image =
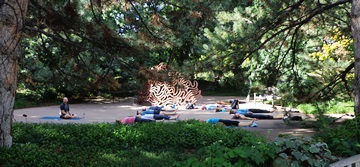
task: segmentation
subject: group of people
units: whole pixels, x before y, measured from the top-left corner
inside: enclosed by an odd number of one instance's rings
[[[176,114],[176,110],[171,109],[167,109],[163,106],[151,106],[147,108],[143,108],[142,110],[138,111],[136,111],[136,115],[134,116],[130,116],[126,117],[123,119],[117,119],[116,122],[123,124],[133,124],[137,122],[139,123],[150,122],[154,122],[157,120],[174,120],[178,119],[179,115],[173,116],[168,116],[170,115],[174,115]]]
[[[200,108],[203,110],[215,110],[215,112],[228,112],[232,115],[232,119],[254,119],[252,118],[261,119],[284,119],[284,115],[276,115],[270,114],[277,110],[271,108],[268,110],[264,109],[246,108],[239,108],[239,103],[237,100],[229,101],[229,105],[225,102],[221,101],[216,102],[215,104],[210,104],[204,105]],[[268,115],[263,114],[268,112]]]
[[[237,100],[227,102],[219,101],[214,104],[203,105],[200,107],[195,106],[195,104],[187,103],[185,109],[215,110],[217,112],[228,112],[233,116],[230,118],[234,119],[251,120],[251,122],[241,122],[236,120],[232,120],[215,118],[209,118],[206,122],[210,123],[223,124],[227,126],[249,126],[253,125],[255,120],[262,119],[284,119],[284,115],[272,115],[256,114],[259,113],[272,113],[276,110],[271,109],[269,110],[257,109],[239,108],[239,101]],[[128,124],[150,122],[154,122],[157,120],[176,120],[180,117],[176,112],[177,108],[161,106],[151,106],[146,108],[142,108],[140,111],[136,111],[136,115],[127,117],[122,119],[117,119],[116,122],[123,124]],[[64,97],[62,102],[60,106],[60,119],[68,119],[75,118],[78,116],[71,113],[67,97]],[[176,116],[169,116],[174,115]]]

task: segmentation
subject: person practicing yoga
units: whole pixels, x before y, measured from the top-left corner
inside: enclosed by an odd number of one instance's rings
[[[236,113],[236,114],[233,115],[232,119],[255,119],[253,118],[260,119],[284,119],[284,116],[280,115],[262,115],[258,114],[260,115],[254,114],[246,114],[244,115]]]
[[[143,119],[156,120],[174,120],[178,119],[179,115],[175,116],[172,117],[167,115],[161,114],[144,114],[146,115],[141,115],[139,116]]]
[[[155,122],[155,120],[145,119],[144,119],[139,116],[129,116],[127,117],[123,118],[125,119],[117,119],[116,121],[117,123],[126,124],[133,124],[137,122],[138,123],[154,122]]]
[[[282,119],[285,117],[281,115],[270,115],[254,114],[255,113],[271,113],[271,111],[259,109],[238,109],[236,110],[232,110],[231,109],[230,114],[234,114],[232,118],[235,119],[254,119],[252,118],[261,119]]]
[[[200,107],[196,106],[196,103],[192,103],[188,101],[186,101],[185,109],[197,109]]]
[[[142,111],[146,114],[154,114],[152,113],[159,114],[161,112],[166,112],[175,114],[173,113],[176,112],[177,108],[168,107],[160,106],[149,106],[151,107],[146,107],[142,108]]]
[[[60,104],[60,118],[63,119],[68,119],[75,118],[78,116],[75,114],[70,113],[70,108],[68,102],[68,98],[66,97],[63,98],[63,103]]]
[[[203,105],[201,106],[201,110],[210,110],[223,109],[224,107],[228,107],[226,105],[222,104],[214,103],[216,104],[209,104]]]
[[[210,118],[205,122],[215,124],[222,124],[226,126],[252,126],[256,120],[257,119],[250,119],[253,121],[249,122],[242,122],[238,121],[230,120],[215,118]]]
[[[231,109],[229,112],[229,114],[236,114],[234,113],[244,114],[242,115],[249,113],[272,113],[276,110],[272,108],[270,110],[262,109],[245,108],[241,108],[239,109]]]
[[[161,110],[156,110],[147,109],[139,111],[138,112],[137,110],[136,115],[142,115],[140,116],[147,114],[160,115],[158,114],[167,115],[175,115],[176,113],[176,111],[169,112]]]

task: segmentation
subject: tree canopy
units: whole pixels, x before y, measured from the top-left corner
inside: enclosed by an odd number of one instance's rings
[[[353,75],[353,42],[351,37],[350,12],[351,3],[347,0],[313,2],[304,0],[298,1],[231,1],[227,2],[205,1],[51,1],[41,1],[31,0],[25,24],[24,56],[20,62],[19,87],[26,90],[35,91],[44,98],[62,95],[84,96],[121,89],[139,90],[139,78],[151,77],[147,68],[159,63],[164,62],[181,70],[190,78],[214,81],[240,89],[247,89],[258,86],[263,87],[275,86],[295,98],[308,101],[315,97],[327,99],[336,97],[341,98],[350,98]],[[347,90],[339,96],[340,90]],[[331,68],[335,70],[325,70]]]
[[[67,1],[41,1],[31,0],[25,30],[24,46],[25,55],[21,62],[20,81],[18,86],[35,91],[44,96],[68,95],[81,96],[116,90],[137,90],[141,84],[139,78],[151,77],[147,68],[163,62],[178,69],[192,79],[215,81],[238,89],[247,90],[251,88],[276,86],[283,92],[296,99],[308,101],[314,98],[328,99],[333,98],[351,98],[351,87],[353,76],[353,42],[351,36],[350,14],[351,4],[349,0],[318,1],[245,1],[237,0],[225,2],[209,1]]]

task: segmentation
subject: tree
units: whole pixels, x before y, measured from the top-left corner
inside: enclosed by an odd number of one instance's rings
[[[17,81],[18,65],[19,58],[21,57],[21,42],[23,29],[27,10],[28,0],[0,0],[0,37],[1,35],[0,44],[0,147],[12,147],[12,135],[11,135],[13,115],[13,107],[15,99],[16,85]]]
[[[354,41],[354,58],[355,58],[354,62],[355,66],[355,74],[354,93],[354,102],[355,106],[354,110],[356,116],[360,116],[360,0],[352,0],[352,8],[351,12],[352,26],[352,33]]]
[[[106,10],[118,2],[106,2],[82,0],[76,1],[37,1],[31,0],[29,4],[28,16],[26,21],[25,32],[26,37],[23,41],[25,44],[24,51],[24,57],[21,62],[21,71],[19,74],[19,78],[24,88],[32,90],[41,99],[45,98],[54,99],[65,95],[71,97],[87,97],[91,95],[96,95],[100,91],[107,92],[116,90],[121,88],[124,83],[133,81],[133,77],[130,74],[137,69],[136,61],[136,57],[142,54],[140,50],[135,50],[130,41],[118,35],[116,26],[112,26],[113,18],[108,18]]]
[[[344,37],[350,37],[350,11],[351,4],[349,0],[341,0],[319,1],[300,0],[298,1],[252,1],[251,5],[245,6],[238,6],[231,12],[220,12],[216,15],[218,23],[213,30],[209,30],[205,29],[204,34],[208,42],[204,42],[203,53],[203,59],[197,63],[197,66],[205,67],[204,71],[217,70],[223,70],[223,73],[232,70],[235,76],[240,76],[235,73],[245,73],[244,77],[234,77],[236,82],[246,82],[248,78],[255,80],[266,86],[281,86],[282,89],[298,99],[306,101],[317,100],[325,100],[333,97],[325,96],[326,95],[333,95],[330,91],[335,92],[334,86],[339,85],[347,85],[347,80],[351,77],[345,77],[347,73],[352,73],[352,49],[350,48],[341,54],[345,54],[347,59],[343,61],[334,60],[336,64],[340,64],[338,69],[322,74],[328,79],[324,82],[308,74],[310,74],[323,68],[323,62],[308,57],[315,52],[319,52],[319,48],[328,43],[327,37],[331,35],[331,30],[336,27]],[[340,54],[335,53],[337,58]],[[330,73],[332,76],[325,76]],[[211,69],[206,69],[209,65]],[[325,89],[320,88],[325,85]],[[328,67],[334,68],[329,64]],[[224,61],[216,61],[220,59]],[[343,91],[346,89],[339,89]]]
[[[133,90],[140,85],[135,75],[140,68],[146,69],[164,61],[174,67],[181,66],[185,59],[196,58],[197,52],[192,49],[194,44],[204,27],[212,29],[214,20],[213,13],[220,11],[230,10],[244,2],[236,0],[226,2],[208,1],[140,1],[105,1],[82,0],[74,1],[39,1],[31,0],[29,4],[28,16],[26,21],[25,34],[25,52],[24,59],[20,62],[21,68],[19,75],[20,86],[33,91],[37,94],[35,98],[54,97],[63,95],[79,97],[91,95],[100,92],[118,91],[122,89],[129,89]]]

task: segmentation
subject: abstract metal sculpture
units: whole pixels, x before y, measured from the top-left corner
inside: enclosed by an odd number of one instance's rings
[[[201,94],[201,90],[198,89],[198,85],[197,81],[191,81],[182,77],[180,73],[176,72],[169,72],[167,67],[164,63],[160,63],[160,64],[151,68],[151,70],[157,70],[154,72],[166,72],[162,75],[168,75],[165,77],[159,77],[159,79],[150,79],[145,83],[143,87],[139,92],[138,103],[144,103],[148,102],[154,105],[174,105],[172,104],[179,105],[184,105],[187,103],[196,103],[198,99],[202,97]]]

